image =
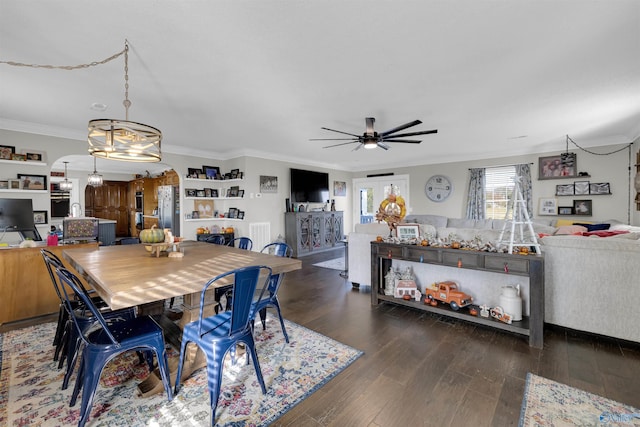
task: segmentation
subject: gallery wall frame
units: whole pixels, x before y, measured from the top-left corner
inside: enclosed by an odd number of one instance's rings
[[[587,216],[592,216],[592,200],[573,200],[573,207],[574,215]]]
[[[577,157],[575,153],[564,153],[553,156],[539,157],[539,163],[538,180],[574,178],[578,177],[577,166]]]
[[[539,198],[539,208],[538,215],[557,215],[557,198]]]

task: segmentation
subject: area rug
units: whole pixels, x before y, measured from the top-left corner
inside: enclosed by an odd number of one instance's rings
[[[244,359],[232,365],[228,359],[225,365],[221,393],[216,414],[217,426],[267,426],[342,371],[364,353],[294,323],[285,321],[290,340],[289,345],[285,342],[278,321],[270,316],[264,333],[261,326],[256,326],[256,343],[258,355],[267,388],[267,395],[262,395],[252,364],[246,364]],[[66,391],[59,390],[65,370],[58,370],[53,358],[52,340],[55,330],[54,322],[0,334],[0,426],[76,426],[79,418],[80,398],[72,409],[68,405],[75,380],[75,375]],[[146,398],[136,397],[137,385],[140,381],[140,370],[147,371],[139,366],[137,357],[134,353],[123,358],[104,372],[103,379],[96,393],[88,426],[210,426],[210,410],[206,368],[198,370],[188,379],[172,402],[167,402],[165,393]],[[176,357],[177,351],[170,351],[170,357]]]
[[[314,264],[312,265],[319,267],[331,269],[336,270],[343,271],[345,270],[345,266],[344,259],[342,256],[341,258],[337,258],[330,260]]]
[[[528,373],[526,383],[521,412],[519,426],[586,426],[609,425],[640,426],[640,409],[635,408],[558,382]]]

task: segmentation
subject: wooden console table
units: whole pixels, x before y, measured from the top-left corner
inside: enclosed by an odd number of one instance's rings
[[[404,245],[379,242],[371,242],[371,291],[372,305],[377,305],[381,302],[389,302],[460,319],[474,323],[528,336],[530,346],[542,349],[543,343],[544,313],[544,257],[540,255],[518,255],[410,245]],[[384,294],[384,273],[390,269],[393,259],[456,268],[460,268],[497,273],[524,276],[529,278],[530,296],[528,301],[530,314],[520,321],[507,324],[494,319],[473,316],[465,310],[455,311],[444,305],[436,307],[426,305],[421,301],[408,301]]]

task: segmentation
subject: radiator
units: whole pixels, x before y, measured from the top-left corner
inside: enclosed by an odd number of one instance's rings
[[[259,223],[249,223],[249,236],[253,243],[253,250],[259,251],[267,244],[271,242],[270,231],[270,222],[263,222]]]

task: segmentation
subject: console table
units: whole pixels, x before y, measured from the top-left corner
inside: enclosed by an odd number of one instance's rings
[[[380,242],[371,242],[371,302],[374,306],[382,302],[388,302],[444,315],[510,332],[528,336],[530,347],[543,348],[544,310],[544,255],[518,255],[410,245],[395,244]],[[470,314],[465,310],[455,311],[444,305],[436,307],[426,305],[421,301],[408,301],[384,294],[384,273],[390,269],[393,259],[456,268],[460,268],[497,273],[524,276],[529,278],[529,316],[523,316],[522,321],[515,321],[509,324],[490,318],[477,317]]]

